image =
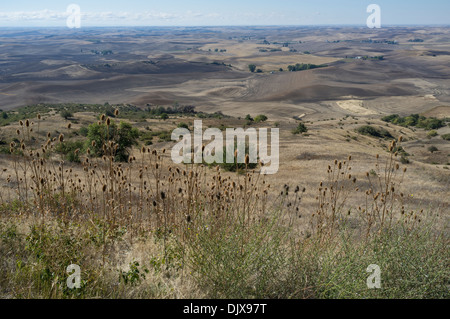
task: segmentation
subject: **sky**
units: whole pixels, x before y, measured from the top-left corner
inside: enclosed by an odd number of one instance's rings
[[[74,0],[70,1],[60,0],[0,0],[0,27],[60,26],[65,27],[69,14],[66,10],[71,3],[79,6],[81,10],[81,26],[194,26],[269,25],[365,25],[370,13],[366,13],[369,4],[378,4],[381,9],[381,23],[385,25],[450,25],[450,0],[284,0],[125,0]]]

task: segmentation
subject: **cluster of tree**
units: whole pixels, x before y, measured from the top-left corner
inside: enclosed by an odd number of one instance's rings
[[[362,40],[361,43],[366,43],[383,44],[392,44],[397,45],[398,43],[397,41],[393,40],[375,40],[369,39],[367,40]]]
[[[427,130],[435,130],[445,126],[445,121],[440,119],[432,118],[427,118],[418,114],[413,114],[409,116],[404,117],[400,117],[399,115],[396,114],[383,117],[382,120],[386,122],[405,127],[413,126],[414,127],[423,128]]]
[[[257,73],[261,73],[263,72],[262,69],[257,69],[257,66],[255,64],[252,64],[248,65],[248,67],[250,71],[250,72],[254,73],[256,71]]]
[[[376,128],[368,125],[358,128],[357,131],[358,133],[364,135],[380,138],[393,138],[393,137],[388,131],[383,128]]]
[[[216,48],[215,50],[214,48],[214,52],[219,52],[224,53],[222,52],[227,52],[227,49],[220,49]],[[212,52],[212,49],[209,49],[209,52]]]
[[[288,66],[288,70],[291,72],[300,71],[324,67],[327,65],[323,65],[309,64],[298,63],[295,65],[290,65]]]
[[[259,52],[278,52],[283,50],[278,48],[273,48],[271,49],[259,49]]]
[[[384,56],[375,56],[371,57],[367,56],[362,56],[361,58],[364,60],[384,60]]]
[[[154,116],[160,116],[163,114],[167,114],[165,115],[172,114],[196,114],[195,107],[196,106],[188,105],[186,106],[175,103],[173,106],[165,107],[163,106],[147,107],[146,111],[151,115]]]
[[[114,54],[112,50],[101,50],[103,51],[95,50],[91,50],[91,53],[98,55],[107,56],[105,55],[110,55]]]
[[[226,64],[223,62],[219,62],[215,61],[210,64],[215,65],[219,65],[231,67],[233,66],[230,64]]]
[[[247,125],[249,125],[253,123],[257,123],[264,122],[268,120],[268,117],[266,115],[262,114],[259,115],[254,118],[249,114],[247,114],[245,118],[246,122],[247,120]]]

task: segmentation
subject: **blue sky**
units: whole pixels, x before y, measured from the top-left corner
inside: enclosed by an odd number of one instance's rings
[[[186,0],[124,0],[120,1],[108,0],[74,0],[70,1],[52,0],[18,0],[10,1],[2,0],[0,4],[0,26],[65,26],[67,17],[66,9],[69,4],[73,3],[80,6],[82,14],[82,26],[193,26],[216,25],[324,25],[349,24],[364,25],[369,15],[366,11],[367,6],[372,3],[380,5],[382,24],[387,25],[395,25],[414,24],[418,25],[437,24],[450,24],[450,0],[300,0],[196,0],[192,1]]]

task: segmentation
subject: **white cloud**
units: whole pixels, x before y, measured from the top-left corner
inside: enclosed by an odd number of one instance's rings
[[[140,21],[151,20],[166,20],[187,18],[202,17],[201,13],[188,12],[184,15],[161,12],[152,12],[154,11],[135,13],[137,12],[85,12],[81,12],[82,19],[90,21],[98,21],[107,22],[109,21],[113,22],[119,20]],[[28,11],[6,12],[0,12],[0,22],[9,21],[13,22],[22,21],[51,21],[66,20],[71,13],[48,10],[41,10],[39,11]]]
[[[231,24],[264,24],[270,21],[274,21],[287,22],[293,18],[288,15],[275,12],[268,13],[248,12],[236,12],[225,14],[221,14],[214,12],[206,12],[188,11],[180,13],[174,13],[154,11],[132,12],[125,11],[117,12],[106,11],[100,12],[85,12],[81,9],[81,23],[85,25],[96,25],[100,26],[105,25],[198,25]],[[0,12],[0,25],[65,25],[65,22],[70,15],[68,12],[61,12],[49,10],[34,11]]]

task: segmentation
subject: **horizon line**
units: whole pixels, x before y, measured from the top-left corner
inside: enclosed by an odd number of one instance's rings
[[[12,28],[42,28],[67,29],[75,31],[88,28],[157,28],[203,28],[226,27],[326,27],[330,26],[337,27],[337,26],[346,27],[350,26],[355,27],[368,27],[364,24],[285,24],[287,25],[279,24],[256,24],[254,25],[113,25],[103,26],[89,25],[78,28],[71,29],[66,26],[1,26],[0,24],[0,29]],[[384,24],[380,29],[387,27],[450,27],[450,24],[442,24],[436,23],[438,24]]]

